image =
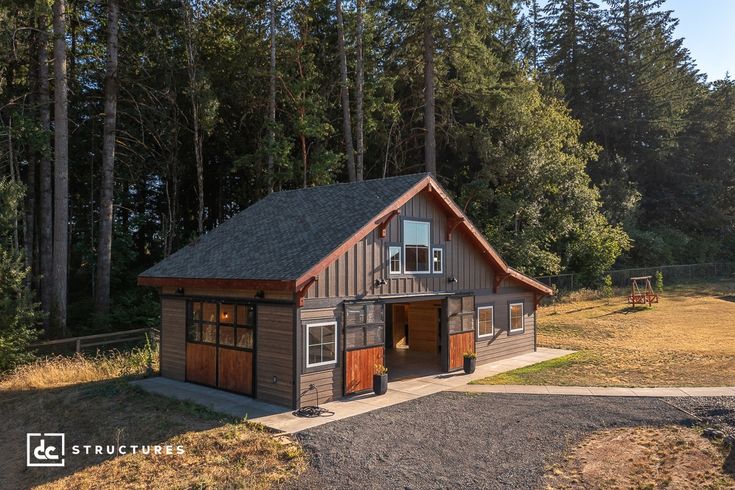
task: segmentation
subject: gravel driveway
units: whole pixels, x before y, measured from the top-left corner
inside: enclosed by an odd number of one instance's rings
[[[296,436],[310,454],[313,467],[298,480],[289,484],[293,488],[539,488],[542,484],[545,464],[552,462],[568,447],[582,439],[586,434],[604,428],[694,422],[689,416],[661,399],[507,394],[472,394],[444,392],[321,426],[300,433]],[[709,409],[705,402],[686,405],[690,412],[700,416]],[[723,414],[721,399],[717,414]]]

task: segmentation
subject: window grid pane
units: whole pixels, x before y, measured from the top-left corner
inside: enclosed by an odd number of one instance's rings
[[[479,308],[478,321],[478,331],[479,335],[493,335],[493,308],[491,307]]]
[[[311,325],[307,326],[308,335],[307,356],[308,364],[311,365],[336,361],[336,324],[329,324],[327,325]]]
[[[433,249],[433,272],[442,272],[443,268],[443,257],[442,249]]]
[[[401,273],[401,247],[389,247],[390,273]]]
[[[510,328],[513,330],[521,330],[523,327],[523,308],[521,304],[515,304],[511,305],[510,324],[511,322]]]

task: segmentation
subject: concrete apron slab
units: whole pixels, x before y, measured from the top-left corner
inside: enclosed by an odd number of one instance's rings
[[[192,402],[206,407],[214,411],[238,418],[251,420],[285,412],[291,412],[288,408],[270,404],[248,397],[204,386],[161,377],[155,377],[130,382],[148,392],[180,400]]]

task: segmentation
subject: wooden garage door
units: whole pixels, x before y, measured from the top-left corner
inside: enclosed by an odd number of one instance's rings
[[[187,381],[203,384],[226,390],[249,395],[254,395],[253,373],[254,369],[255,320],[254,307],[250,305],[227,303],[201,302],[189,302],[187,321],[186,374]]]
[[[475,298],[471,295],[465,296],[456,296],[448,298],[448,339],[449,343],[447,352],[448,360],[447,364],[450,371],[458,369],[463,367],[464,352],[475,352],[475,332],[474,328],[475,322],[474,314],[475,306]]]
[[[384,349],[385,339],[384,308],[382,304],[374,303],[354,303],[345,305],[345,383],[344,390],[345,394],[358,393],[372,390],[372,380],[376,365],[384,365]]]

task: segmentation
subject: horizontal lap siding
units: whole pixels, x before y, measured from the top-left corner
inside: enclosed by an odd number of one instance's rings
[[[315,405],[338,399],[343,396],[343,348],[344,336],[342,317],[343,308],[341,305],[334,308],[306,309],[300,309],[300,324],[302,344],[298,348],[302,350],[300,373],[300,399],[299,406]],[[306,340],[305,325],[309,323],[316,323],[337,320],[338,337],[337,342],[337,364],[326,368],[313,368],[307,369],[305,365],[306,349],[305,344]],[[316,389],[309,389],[312,383]]]
[[[160,359],[161,375],[165,377],[181,380],[185,380],[185,367],[186,345],[185,335],[186,321],[186,301],[173,299],[164,298],[161,302],[161,336]]]
[[[476,298],[477,307],[493,304],[496,335],[492,339],[482,338],[476,340],[477,364],[484,364],[534,351],[534,330],[535,318],[533,294],[528,292],[518,293],[513,292],[508,293],[503,290],[502,294],[481,295]],[[524,304],[524,333],[509,334],[509,302],[514,302],[521,299]]]
[[[378,229],[374,230],[344,253],[317,276],[319,280],[307,291],[307,299],[332,298],[379,295],[423,293],[427,292],[492,289],[494,273],[485,256],[470,241],[468,233],[459,226],[454,232],[450,241],[446,240],[448,222],[446,213],[425,190],[400,207],[401,214],[390,221],[386,238],[380,238]],[[431,234],[432,246],[444,248],[443,272],[439,274],[389,275],[387,268],[387,244],[398,244],[402,242],[401,232],[402,220],[412,218],[431,220]],[[375,287],[375,280],[385,279],[387,284]],[[459,280],[450,284],[446,279],[452,275]]]
[[[293,362],[294,354],[294,308],[289,306],[263,305],[257,305],[256,358],[256,364],[257,387],[256,398],[284,406],[293,406],[294,378]]]

